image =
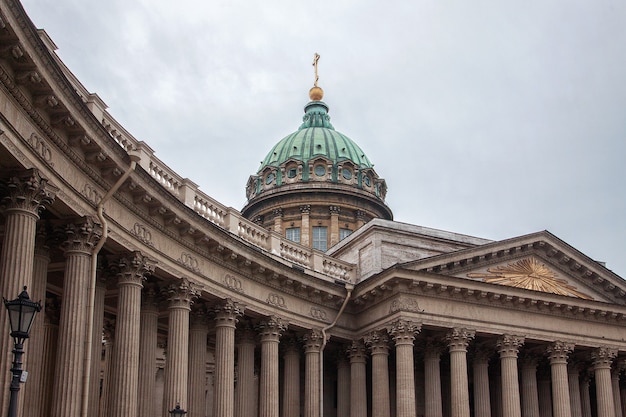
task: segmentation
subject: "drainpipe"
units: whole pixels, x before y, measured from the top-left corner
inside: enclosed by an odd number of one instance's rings
[[[103,214],[103,206],[121,186],[135,169],[136,165],[141,160],[139,152],[134,150],[129,152],[131,162],[129,167],[102,199],[99,202],[96,209],[98,218],[102,226],[102,236],[91,252],[91,272],[89,290],[89,295],[87,307],[88,315],[85,351],[81,409],[81,417],[88,417],[89,390],[90,380],[91,356],[91,351],[93,343],[93,328],[96,278],[97,260],[98,253],[102,248],[106,241],[108,236],[108,223]]]
[[[319,381],[319,402],[320,400],[319,409],[320,407],[319,416],[323,417],[324,412],[323,411],[324,402],[323,397],[324,392],[323,389],[324,386],[323,381],[323,370],[324,350],[327,343],[327,339],[326,332],[330,329],[335,326],[339,318],[342,314],[347,304],[351,297],[352,292],[354,288],[354,284],[348,283],[344,283],[347,293],[342,305],[337,315],[332,323],[321,330],[322,334],[322,345],[320,351],[320,363],[319,370],[320,368]]]

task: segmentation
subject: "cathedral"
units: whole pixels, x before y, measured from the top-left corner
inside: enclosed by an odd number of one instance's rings
[[[356,142],[336,130],[316,77],[296,130],[275,143],[259,166],[241,187],[248,201],[240,211],[227,207],[169,168],[145,142],[136,139],[108,113],[101,97],[88,91],[56,55],[53,41],[33,24],[18,0],[0,0],[0,295],[13,300],[25,286],[31,299],[42,303],[27,340],[17,410],[19,417],[166,417],[174,415],[204,417],[626,417],[626,282],[613,272],[545,230],[496,241],[394,221],[392,209],[386,205],[387,183]],[[9,412],[14,341],[10,334],[8,310],[0,308],[0,414]]]

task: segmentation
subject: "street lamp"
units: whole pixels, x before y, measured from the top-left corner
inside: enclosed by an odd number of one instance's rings
[[[170,415],[175,417],[178,416],[182,416],[188,413],[187,412],[186,410],[180,408],[180,404],[178,403],[177,403],[175,408],[169,411]]]
[[[17,398],[22,380],[22,357],[24,352],[23,345],[29,334],[34,318],[37,312],[41,311],[41,303],[31,301],[26,290],[26,285],[23,290],[16,299],[9,301],[3,298],[6,309],[7,307],[10,323],[11,331],[10,335],[14,340],[14,348],[13,350],[14,358],[11,370],[12,378],[10,388],[9,417],[17,417]]]

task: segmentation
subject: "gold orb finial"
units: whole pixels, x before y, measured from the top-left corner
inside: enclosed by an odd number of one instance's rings
[[[313,67],[315,68],[315,77],[314,86],[310,89],[309,94],[310,100],[315,101],[320,101],[323,97],[324,92],[318,85],[319,76],[318,75],[318,63],[320,56],[317,52],[314,55]]]
[[[321,101],[323,97],[324,92],[323,91],[320,87],[316,86],[315,86],[311,88],[309,92],[309,96],[311,101]]]

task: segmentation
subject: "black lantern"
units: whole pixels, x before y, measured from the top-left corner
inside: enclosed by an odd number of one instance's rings
[[[30,300],[25,286],[23,291],[19,294],[17,299],[9,301],[3,298],[5,306],[8,312],[11,330],[10,334],[14,340],[14,348],[13,350],[14,358],[11,370],[12,375],[12,379],[10,387],[9,417],[17,417],[17,396],[20,389],[20,382],[22,382],[22,357],[24,352],[23,347],[24,341],[29,337],[29,333],[35,316],[37,312],[41,311],[41,304]]]
[[[175,408],[169,411],[169,412],[171,416],[182,416],[186,414],[188,412],[181,408],[179,403],[177,403]]]
[[[9,301],[4,299],[5,306],[8,310],[11,330],[11,336],[13,337],[16,344],[23,344],[25,340],[29,337],[29,333],[35,316],[37,312],[41,311],[41,303],[31,301],[26,290],[28,288],[24,287],[24,289],[16,299]]]

